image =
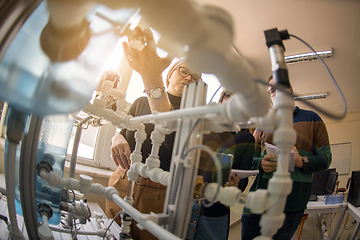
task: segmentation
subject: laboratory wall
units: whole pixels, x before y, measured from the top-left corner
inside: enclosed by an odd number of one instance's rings
[[[360,159],[359,161],[360,153],[360,112],[351,112],[353,113],[348,113],[344,119],[340,121],[333,120],[326,117],[322,116],[327,128],[330,140],[330,144],[351,143],[350,164],[350,169],[349,174],[339,175],[339,187],[346,187],[347,180],[351,175],[352,171],[360,170]],[[333,158],[333,162],[337,160],[336,158]]]

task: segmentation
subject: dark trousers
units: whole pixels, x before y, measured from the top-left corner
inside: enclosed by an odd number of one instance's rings
[[[273,237],[274,240],[290,240],[296,231],[305,211],[300,211],[298,212],[291,212],[285,213],[286,217],[283,225]],[[260,230],[259,222],[260,222],[261,215],[255,214],[247,214],[243,213],[241,220],[242,224],[241,230],[242,240],[250,240],[260,235],[261,235]]]

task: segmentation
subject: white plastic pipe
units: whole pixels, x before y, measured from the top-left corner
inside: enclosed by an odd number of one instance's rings
[[[54,238],[52,234],[52,232],[50,228],[49,227],[48,223],[48,219],[47,215],[43,214],[42,217],[42,223],[38,228],[38,232],[41,240],[53,240]]]
[[[239,203],[240,199],[241,191],[236,187],[220,187],[218,194],[216,195],[216,193],[218,185],[217,183],[210,183],[206,185],[204,192],[204,197],[209,201],[210,201],[216,196],[217,200],[224,204],[228,206],[232,206]]]
[[[50,186],[56,187],[61,185],[62,187],[67,188],[71,190],[76,190],[80,191],[85,194],[93,193],[97,195],[101,195],[105,193],[106,189],[105,187],[98,183],[92,183],[92,178],[86,175],[80,175],[80,179],[78,180],[72,178],[64,179],[59,176],[56,172],[52,171],[50,173],[46,170],[44,169],[40,169],[39,174],[40,177],[48,182]]]
[[[17,144],[10,141],[8,141],[7,151],[6,164],[6,181],[7,197],[7,201],[9,217],[10,222],[9,233],[11,239],[24,239],[24,237],[18,227],[16,211],[15,204],[15,178],[16,174],[15,172],[16,158]]]
[[[79,229],[76,233],[79,235],[94,235],[102,237],[105,235],[105,231],[103,230],[98,230],[93,232],[91,231],[79,231]],[[50,226],[50,229],[53,231],[58,232],[71,234],[72,231],[66,229],[62,229]]]
[[[170,239],[177,240],[181,240],[180,238],[173,234],[169,232],[151,220],[147,218],[145,214],[143,214],[130,205],[118,195],[114,193],[111,197],[114,202],[116,203],[125,211],[137,221],[138,223],[152,234],[159,239],[166,240]]]
[[[129,119],[129,123],[131,124],[142,123],[148,123],[153,122],[157,120],[165,120],[163,121],[173,120],[193,118],[202,118],[208,116],[206,115],[215,114],[222,114],[223,110],[221,109],[223,108],[220,104],[218,105],[213,105],[197,107],[181,109],[165,112],[140,116]]]
[[[135,148],[133,152],[130,157],[131,162],[131,166],[130,169],[127,174],[128,174],[128,177],[129,181],[136,181],[139,176],[140,172],[140,170],[135,170],[137,167],[143,165],[142,161],[142,157],[141,150],[143,142],[146,140],[147,135],[145,131],[146,130],[137,130],[134,135],[136,144],[135,143]]]
[[[274,132],[273,139],[274,144],[277,146],[278,156],[278,161],[277,168],[272,177],[269,181],[267,190],[260,189],[254,192],[250,193],[246,202],[246,206],[251,209],[252,212],[260,214],[263,213],[260,221],[261,235],[255,239],[271,239],[282,226],[285,218],[284,207],[286,203],[287,197],[291,192],[292,188],[292,180],[288,171],[289,161],[291,149],[295,144],[296,140],[296,133],[293,127],[293,112],[295,107],[293,98],[282,92],[278,91],[274,101],[274,107],[276,111],[276,128]]]

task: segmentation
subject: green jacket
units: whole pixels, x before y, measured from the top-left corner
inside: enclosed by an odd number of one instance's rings
[[[305,210],[310,196],[311,191],[312,177],[313,173],[327,170],[331,163],[332,157],[327,130],[325,125],[319,115],[312,111],[304,110],[296,107],[294,113],[294,128],[297,134],[296,144],[295,145],[300,155],[308,157],[309,161],[308,167],[305,171],[301,171],[299,168],[295,167],[295,171],[290,174],[293,181],[292,191],[288,197],[284,212],[295,212]],[[265,142],[273,144],[272,139],[272,134],[262,132],[261,130],[255,130],[254,134],[255,140],[255,152],[252,164],[252,169],[258,169],[262,158],[266,155],[266,151],[260,151],[264,148]],[[258,189],[266,189],[268,184],[269,179],[273,176],[273,173],[266,173],[260,170],[260,175],[259,173],[249,191],[254,191]]]

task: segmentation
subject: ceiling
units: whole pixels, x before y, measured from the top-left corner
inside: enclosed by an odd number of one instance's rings
[[[265,43],[264,30],[275,28],[282,30],[286,29],[289,33],[297,36],[305,40],[317,51],[326,48],[332,48],[333,52],[331,59],[325,61],[343,93],[347,103],[347,112],[360,111],[360,0],[354,0],[247,0],[196,0],[200,4],[214,5],[224,9],[232,16],[234,28],[234,43],[237,48],[253,67],[255,76],[266,80],[271,73],[271,66],[269,52]],[[328,97],[324,99],[311,100],[312,103],[324,109],[328,112],[339,115],[344,109],[340,96],[325,69],[319,60],[288,65],[289,75],[295,94],[300,95],[307,95],[328,92]],[[307,47],[295,38],[284,41],[287,55],[308,51]],[[295,102],[300,108],[312,109],[303,103]]]

